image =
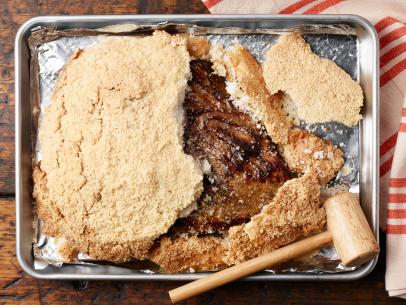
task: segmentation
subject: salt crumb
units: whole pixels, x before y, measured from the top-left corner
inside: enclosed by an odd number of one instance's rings
[[[332,160],[334,157],[334,153],[332,152],[328,152],[327,154],[327,158],[330,160]]]
[[[240,44],[239,40],[235,37],[232,41],[233,44],[235,45],[239,45]]]
[[[341,176],[348,176],[352,171],[354,169],[346,165],[344,166],[343,166],[341,170],[340,169],[340,173],[343,175]]]
[[[226,75],[226,68],[224,65],[224,50],[223,46],[219,44],[216,44],[211,46],[209,53],[213,63],[212,68],[214,73],[225,77]]]
[[[209,162],[205,159],[201,162],[201,164],[203,173],[206,175],[210,175],[211,173],[211,166]]]
[[[313,158],[316,159],[320,160],[324,158],[324,151],[317,151],[313,154]]]
[[[321,178],[325,177],[325,175],[324,171],[320,170],[320,168],[317,168],[317,172],[320,178],[321,176]]]
[[[230,95],[231,101],[234,106],[238,109],[249,115],[254,121],[257,125],[256,125],[259,129],[261,126],[260,122],[261,114],[258,110],[253,108],[249,106],[250,101],[250,97],[245,94],[240,87],[237,82],[227,81],[226,82],[226,90]]]

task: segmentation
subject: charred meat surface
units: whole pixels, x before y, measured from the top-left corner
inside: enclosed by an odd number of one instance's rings
[[[203,235],[208,234],[223,234],[232,226],[248,222],[252,216],[258,213],[262,207],[270,202],[278,189],[284,182],[292,177],[283,160],[277,151],[276,147],[261,125],[255,122],[246,114],[234,107],[226,90],[225,78],[213,73],[210,60],[193,60],[191,64],[192,78],[189,82],[184,104],[185,114],[184,151],[201,162],[205,172],[204,191],[198,202],[198,209],[185,218],[179,219],[171,229],[170,234],[178,234],[182,233]]]

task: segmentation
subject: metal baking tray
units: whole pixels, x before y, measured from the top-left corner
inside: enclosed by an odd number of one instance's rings
[[[193,15],[143,15],[107,16],[45,16],[31,19],[21,26],[15,38],[15,100],[16,194],[16,255],[23,270],[35,278],[48,279],[94,280],[192,280],[200,278],[208,273],[168,274],[150,274],[127,268],[105,265],[84,266],[80,265],[64,265],[59,268],[51,265],[41,270],[34,269],[32,245],[34,210],[32,195],[31,123],[29,64],[30,56],[28,41],[31,30],[39,26],[54,26],[59,29],[88,28],[92,29],[117,24],[157,24],[161,22],[188,24],[210,27],[235,27],[251,29],[285,29],[312,24],[332,25],[345,24],[355,28],[358,48],[358,77],[366,98],[363,110],[363,119],[360,123],[360,166],[359,189],[361,205],[378,240],[378,220],[378,155],[377,157],[379,133],[378,124],[379,105],[378,82],[378,38],[373,26],[366,20],[361,17],[352,15]],[[353,271],[327,274],[290,273],[260,273],[243,279],[252,281],[285,280],[353,280],[358,279],[370,273],[376,264],[377,258]]]

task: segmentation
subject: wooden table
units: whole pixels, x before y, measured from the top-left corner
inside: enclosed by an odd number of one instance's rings
[[[22,271],[15,258],[15,212],[14,189],[14,79],[13,62],[14,38],[18,27],[29,18],[40,15],[103,14],[182,13],[208,13],[207,9],[201,4],[200,0],[187,1],[165,0],[160,1],[132,0],[24,0],[10,1],[2,0],[0,6],[0,71],[1,75],[0,90],[0,304],[171,304],[166,292],[181,283],[143,282],[109,282],[95,281],[91,282],[49,281],[33,279]],[[385,259],[383,250],[378,265],[371,275],[357,282],[319,283],[304,282],[234,283],[190,300],[184,304],[349,304],[406,304],[406,302],[399,299],[388,298],[384,287]]]

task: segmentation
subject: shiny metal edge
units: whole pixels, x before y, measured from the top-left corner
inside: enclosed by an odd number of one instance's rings
[[[16,254],[18,262],[24,271],[30,275],[37,278],[40,276],[34,269],[31,263],[24,259],[22,253],[22,231],[21,229],[23,220],[22,219],[22,208],[23,210],[21,199],[21,124],[21,92],[22,88],[21,73],[21,66],[22,48],[24,36],[30,29],[31,24],[35,22],[33,18],[23,24],[16,33],[14,54],[15,68],[15,181],[16,227]]]
[[[372,78],[372,141],[371,145],[372,151],[371,167],[372,173],[372,216],[372,226],[376,237],[379,241],[379,220],[378,216],[379,208],[378,200],[379,196],[378,157],[379,131],[378,125],[379,105],[379,88],[378,53],[379,47],[377,34],[371,23],[362,17],[354,15],[218,15],[202,15],[123,15],[119,16],[109,15],[79,16],[43,16],[30,19],[21,26],[16,35],[15,44],[15,144],[16,194],[16,253],[18,261],[24,271],[37,279],[96,280],[151,280],[186,281],[198,279],[210,273],[182,274],[99,274],[78,274],[74,272],[62,272],[58,271],[45,273],[40,270],[34,270],[32,261],[27,261],[22,252],[22,238],[23,208],[21,199],[21,130],[22,126],[21,113],[22,103],[21,94],[22,90],[21,73],[22,47],[25,42],[24,38],[35,26],[54,25],[64,22],[71,23],[89,23],[99,27],[101,23],[106,22],[118,23],[122,22],[153,21],[158,22],[162,20],[173,21],[184,21],[192,23],[198,21],[223,21],[227,20],[234,21],[259,21],[264,20],[309,22],[332,23],[348,22],[362,27],[371,36],[375,47],[371,50],[374,63]],[[376,259],[354,271],[350,272],[331,274],[322,274],[318,275],[301,273],[297,274],[262,274],[246,277],[243,281],[270,281],[274,280],[285,281],[295,280],[310,281],[318,280],[322,281],[355,280],[364,277],[372,271],[378,261]]]

